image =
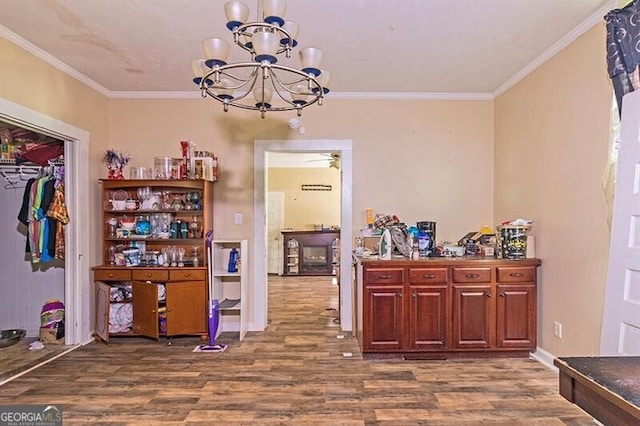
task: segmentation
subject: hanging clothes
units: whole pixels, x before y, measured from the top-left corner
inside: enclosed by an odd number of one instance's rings
[[[70,221],[67,208],[65,203],[64,188],[64,183],[60,183],[55,189],[53,200],[47,212],[47,216],[56,222],[55,228],[54,259],[64,259],[65,245],[65,227]]]
[[[36,179],[30,179],[26,185],[22,203],[18,218],[21,223],[27,226],[27,237],[26,252],[31,254],[32,263],[43,263],[63,259],[65,248],[64,241],[65,227],[70,221],[64,198],[64,190],[63,175],[52,171],[51,175],[47,175]]]
[[[640,89],[640,0],[635,0],[623,8],[610,11],[605,17],[607,32],[606,38],[607,60],[608,72],[613,84],[620,117],[622,110],[622,99],[625,94]]]

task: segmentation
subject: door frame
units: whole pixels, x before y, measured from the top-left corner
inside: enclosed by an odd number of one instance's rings
[[[85,344],[92,340],[90,307],[93,294],[91,287],[89,259],[89,238],[85,237],[90,235],[89,218],[85,210],[89,202],[89,190],[88,149],[90,138],[89,132],[8,100],[0,97],[0,120],[30,130],[65,141],[65,202],[71,220],[65,229],[65,345]]]
[[[272,198],[276,199],[279,206],[280,215],[278,224],[281,231],[284,223],[284,191],[267,191],[267,199]],[[283,251],[283,237],[281,233],[278,236],[277,250],[275,255],[277,259],[277,267],[276,274],[280,276],[283,275],[284,270],[283,259],[284,254]],[[269,242],[267,242],[267,273],[269,273],[269,257],[274,255],[269,249]],[[267,238],[271,241],[268,234],[267,232]],[[268,214],[267,212],[264,213]]]
[[[340,263],[341,267],[340,280],[340,324],[343,331],[352,331],[353,292],[352,287],[352,175],[352,140],[314,139],[316,140],[254,140],[254,210],[253,251],[254,255],[252,289],[253,301],[252,330],[265,330],[267,325],[268,303],[268,283],[266,263],[266,210],[265,206],[267,187],[267,152],[285,152],[294,153],[317,152],[339,152],[341,156],[341,216]]]

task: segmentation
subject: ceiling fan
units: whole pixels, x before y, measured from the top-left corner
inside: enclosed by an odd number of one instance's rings
[[[341,165],[341,157],[340,153],[320,153],[319,155],[326,157],[327,158],[320,159],[308,160],[308,162],[327,161],[330,168],[334,168],[339,169]]]

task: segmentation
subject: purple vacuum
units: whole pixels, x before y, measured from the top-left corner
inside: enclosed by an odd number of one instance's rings
[[[208,323],[209,343],[199,345],[196,349],[201,352],[222,352],[227,348],[227,344],[218,344],[215,342],[218,329],[220,316],[219,307],[219,301],[214,298],[212,260],[212,249],[213,231],[209,230],[206,234],[206,240],[209,274],[208,272],[209,288],[209,298],[210,296],[208,311]]]
[[[208,321],[209,329],[209,340],[208,344],[203,344],[199,346],[199,351],[216,352],[222,352],[227,348],[227,344],[216,344],[216,336],[218,328],[219,322],[219,303],[217,299],[211,299],[209,305],[209,317]]]

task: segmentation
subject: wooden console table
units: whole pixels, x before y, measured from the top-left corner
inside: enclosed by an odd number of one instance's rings
[[[580,407],[599,421],[608,426],[627,425],[640,425],[640,356],[629,356],[627,357],[562,357],[554,360],[554,365],[559,368],[559,391],[564,398]]]

